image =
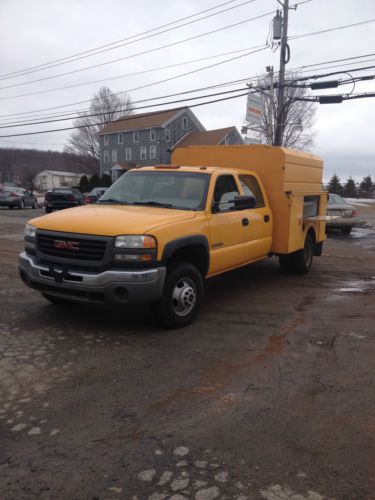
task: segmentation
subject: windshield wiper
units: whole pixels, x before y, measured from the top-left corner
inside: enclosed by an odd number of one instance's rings
[[[121,201],[116,199],[111,198],[109,199],[101,200],[101,199],[97,202],[98,204],[103,203],[118,204],[125,205],[129,205],[129,203],[125,201]]]
[[[173,208],[175,207],[171,204],[167,203],[162,203],[155,201],[135,201],[131,204],[136,205],[141,205],[154,206],[166,208]]]

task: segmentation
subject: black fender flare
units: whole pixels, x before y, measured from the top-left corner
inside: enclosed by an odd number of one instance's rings
[[[204,247],[206,251],[207,260],[206,267],[204,271],[204,275],[206,275],[209,269],[210,257],[208,238],[204,235],[189,235],[172,240],[167,243],[164,247],[161,260],[164,265],[166,264],[168,259],[171,258],[176,251],[193,245],[200,245]]]

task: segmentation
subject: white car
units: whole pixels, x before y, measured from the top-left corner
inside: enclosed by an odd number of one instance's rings
[[[337,218],[327,222],[326,229],[340,229],[343,235],[348,235],[351,231],[354,226],[358,223],[358,214],[354,206],[348,203],[345,199],[338,195],[330,193],[329,195],[327,209],[327,215],[337,217]]]

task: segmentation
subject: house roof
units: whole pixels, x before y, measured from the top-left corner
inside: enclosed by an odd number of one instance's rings
[[[86,174],[78,173],[67,172],[59,171],[49,170],[45,170],[40,172],[35,176],[39,176],[46,175],[50,174],[58,176],[72,176],[76,177],[81,176]]]
[[[125,116],[105,126],[100,130],[99,135],[135,130],[147,129],[151,128],[160,127],[166,124],[171,120],[184,112],[188,112],[190,116],[196,123],[200,129],[204,130],[205,129],[189,108],[178,108],[180,109],[167,110],[159,112],[152,112]]]
[[[194,131],[189,133],[180,139],[173,147],[186,147],[194,145],[217,145],[222,142],[225,138],[235,127],[233,126],[225,128],[206,131]]]

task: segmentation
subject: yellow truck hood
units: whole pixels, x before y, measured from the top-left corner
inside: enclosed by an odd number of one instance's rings
[[[179,210],[155,207],[141,206],[101,205],[87,205],[80,207],[66,209],[33,219],[29,223],[39,229],[63,232],[109,236],[114,236],[124,234],[138,234],[149,233],[153,228],[196,217],[194,211]]]

